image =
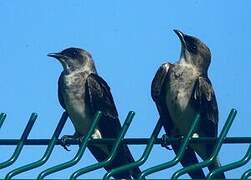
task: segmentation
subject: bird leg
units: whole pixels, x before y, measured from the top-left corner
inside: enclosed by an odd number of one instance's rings
[[[79,144],[82,142],[83,138],[83,136],[76,132],[72,135],[66,135],[62,136],[60,140],[60,144],[65,150],[70,151],[68,148],[71,144],[68,142],[75,140],[76,140],[80,143]]]
[[[169,136],[166,134],[164,134],[161,139],[161,146],[164,147],[169,150],[171,150],[173,149],[168,146],[171,145],[171,144],[172,143],[168,142]],[[176,135],[171,137],[175,137],[179,139],[177,140],[181,140],[184,139],[184,136],[178,135]],[[176,141],[175,143],[177,143]]]
[[[161,146],[164,147],[169,150],[171,150],[173,149],[169,147],[170,143],[168,141],[169,138],[167,134],[164,134],[161,138]]]

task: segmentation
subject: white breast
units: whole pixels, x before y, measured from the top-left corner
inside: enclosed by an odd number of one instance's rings
[[[90,112],[90,110],[86,103],[84,98],[85,96],[85,81],[83,77],[82,76],[80,81],[79,79],[81,74],[69,74],[71,75],[64,76],[63,83],[64,81],[64,88],[62,89],[62,93],[66,108],[67,111],[76,131],[81,135],[85,135],[86,133],[89,129],[92,122],[93,116]]]
[[[167,89],[166,97],[166,101],[169,112],[172,120],[175,126],[182,135],[187,133],[195,116],[195,112],[191,106],[190,105],[191,94],[193,89],[194,84],[197,74],[193,73],[193,69],[192,69],[188,66],[176,66],[170,74],[170,79],[169,84],[166,85],[166,91]]]

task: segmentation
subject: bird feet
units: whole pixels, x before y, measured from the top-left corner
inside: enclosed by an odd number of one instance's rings
[[[76,133],[73,135],[66,135],[62,136],[61,140],[60,138],[60,143],[63,148],[68,151],[71,151],[67,148],[71,145],[71,141],[78,141],[78,142],[80,145],[83,139],[83,137]]]
[[[164,147],[169,150],[171,150],[173,149],[169,147],[170,143],[168,141],[169,137],[165,134],[164,134],[161,139],[161,146]]]

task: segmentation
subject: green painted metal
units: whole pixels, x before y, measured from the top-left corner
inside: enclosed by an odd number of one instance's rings
[[[174,166],[180,161],[184,154],[184,152],[188,144],[199,121],[201,115],[197,114],[186,137],[182,141],[181,146],[176,156],[171,161],[155,166],[145,170],[141,173],[138,179],[141,180],[145,179],[145,176],[171,167]]]
[[[94,170],[107,166],[114,158],[116,156],[117,150],[122,143],[127,144],[142,145],[147,144],[141,157],[135,162],[113,169],[104,175],[104,179],[108,179],[118,173],[129,170],[142,165],[146,162],[152,150],[153,144],[162,144],[164,140],[157,137],[163,125],[159,119],[152,133],[150,138],[130,138],[124,139],[124,136],[130,125],[135,114],[131,110],[128,114],[121,131],[119,135],[116,139],[89,139],[97,122],[93,122],[92,127],[82,142],[78,151],[74,158],[69,161],[50,168],[45,170],[38,175],[38,179],[42,179],[53,173],[73,166],[80,161],[85,151],[88,144],[113,144],[113,148],[111,154],[103,161],[80,169],[71,174],[70,179],[76,179],[81,175]],[[216,169],[207,175],[207,179],[212,179],[219,173],[238,168],[250,162],[251,156],[251,137],[230,137],[226,138],[226,135],[229,130],[237,112],[236,110],[232,109],[220,134],[219,138],[211,138],[207,137],[191,138],[192,131],[200,117],[196,117],[193,126],[190,130],[188,136],[182,138],[173,138],[171,137],[165,140],[166,143],[171,143],[180,142],[182,146],[176,156],[170,161],[147,169],[142,172],[138,178],[139,179],[143,179],[148,175],[174,166],[179,162],[183,155],[185,149],[188,144],[199,143],[212,143],[216,145],[211,156],[206,160],[194,165],[176,171],[172,176],[173,180],[188,172],[198,168],[202,168],[208,166],[216,157],[223,143],[240,144],[250,144],[250,145],[245,155],[241,160],[227,164]],[[51,139],[27,139],[37,117],[37,114],[33,113],[30,118],[20,139],[0,139],[0,145],[15,145],[16,147],[14,152],[10,158],[0,164],[0,170],[13,164],[21,154],[22,150],[25,145],[47,145],[47,148],[42,158],[34,162],[15,169],[14,169],[6,174],[5,179],[10,179],[23,172],[31,170],[45,164],[49,158],[55,146],[61,144],[58,138],[68,117],[67,113],[64,111]],[[241,179],[248,179],[251,175],[251,168],[242,175]],[[6,117],[6,114],[0,112],[0,129]],[[75,140],[72,140],[68,142],[73,145],[79,145],[79,141]],[[95,117],[95,121],[98,121],[102,112],[98,112]]]
[[[113,148],[109,157],[108,157],[103,161],[86,167],[78,170],[73,173],[70,177],[71,180],[74,180],[81,175],[88,172],[93,171],[100,168],[104,167],[108,165],[112,162],[115,157],[117,153],[117,151],[120,146],[121,142],[123,139],[130,125],[135,114],[134,112],[130,111],[128,114],[126,119],[118,136],[118,137],[115,142]]]
[[[96,114],[92,124],[89,131],[88,132],[84,138],[81,144],[77,153],[73,159],[69,161],[55,166],[50,168],[43,171],[38,175],[38,179],[42,179],[51,174],[67,168],[72,166],[78,163],[82,157],[87,146],[88,142],[96,127],[99,121],[102,114],[99,110]]]
[[[6,114],[5,113],[1,113],[0,116],[0,128],[1,128],[6,117]]]
[[[201,168],[206,167],[210,164],[211,164],[214,159],[216,158],[218,153],[227,134],[237,113],[238,112],[234,109],[232,109],[223,128],[220,134],[218,141],[215,146],[214,150],[211,156],[206,160],[197,164],[186,167],[181,169],[177,171],[172,175],[171,179],[176,179],[181,176],[190,171]]]
[[[224,144],[250,144],[251,142],[251,137],[227,137],[223,140]],[[149,142],[149,138],[123,138],[122,143],[130,145],[145,145]],[[49,139],[27,139],[24,143],[24,145],[29,145],[33,146],[40,145],[48,145],[51,140]],[[211,143],[215,144],[218,138],[201,137],[199,138],[192,138],[190,141],[191,144],[198,143]],[[96,145],[99,144],[112,144],[117,140],[114,138],[107,138],[103,139],[91,139],[88,144]],[[17,145],[20,139],[0,139],[0,146],[3,145]],[[180,138],[172,137],[165,139],[165,142],[169,143],[173,143],[179,141],[180,143]],[[163,144],[163,139],[161,138],[156,138],[154,142],[155,145],[158,145]],[[79,141],[77,140],[67,140],[67,144],[68,143],[72,145],[79,145]],[[61,141],[57,141],[55,145],[61,145]]]
[[[223,143],[228,144],[250,144],[251,142],[251,137],[226,137],[225,139],[224,137]],[[190,142],[191,143],[211,143],[215,144],[218,138],[205,137],[202,137],[198,138],[192,138]]]
[[[251,145],[250,145],[247,151],[247,152],[244,157],[240,160],[236,162],[234,162],[230,164],[222,166],[218,168],[213,171],[212,171],[207,175],[207,179],[213,179],[215,175],[216,176],[219,173],[225,172],[230,170],[235,169],[244,165],[248,163],[251,158]]]
[[[65,111],[62,115],[60,120],[57,126],[56,130],[55,130],[50,142],[43,156],[40,160],[37,161],[23,166],[18,168],[11,171],[5,176],[5,180],[11,179],[13,177],[21,173],[35,168],[43,165],[49,158],[51,154],[57,140],[67,119],[68,117],[67,113]]]
[[[251,178],[251,169],[250,169],[244,173],[241,178],[243,180],[247,180],[250,176]]]
[[[9,166],[15,162],[19,156],[24,145],[24,141],[28,139],[27,138],[35,122],[35,119],[36,121],[38,115],[36,113],[32,113],[23,133],[18,143],[14,152],[11,157],[7,160],[1,163],[0,164],[0,169],[2,169]]]
[[[153,146],[153,144],[159,133],[161,129],[162,125],[162,123],[160,119],[159,119],[156,125],[145,149],[143,154],[140,159],[132,163],[116,168],[105,174],[103,178],[105,180],[107,180],[112,176],[121,172],[126,171],[127,171],[134,168],[138,166],[141,166],[147,159],[148,158]]]

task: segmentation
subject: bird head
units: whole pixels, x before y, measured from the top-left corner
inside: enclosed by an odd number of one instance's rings
[[[94,66],[91,55],[90,53],[82,49],[78,48],[68,48],[58,53],[49,53],[48,56],[51,57],[56,58],[62,65],[66,74],[68,74],[74,71],[78,71],[86,69],[87,70],[90,68],[94,68]]]
[[[187,63],[194,65],[201,73],[206,74],[210,64],[211,60],[211,56],[210,49],[201,41],[198,38],[185,34],[178,30],[174,30],[174,31],[177,35],[179,38],[181,42],[181,55],[180,59],[185,61]]]

